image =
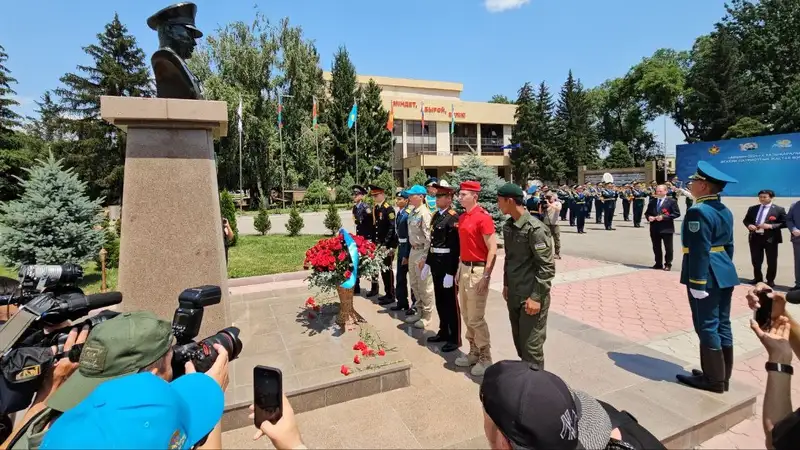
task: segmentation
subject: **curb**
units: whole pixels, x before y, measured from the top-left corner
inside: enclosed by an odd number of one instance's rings
[[[267,275],[228,279],[228,287],[238,287],[284,281],[290,281],[304,279],[309,275],[310,271],[300,271],[294,272],[282,273]]]

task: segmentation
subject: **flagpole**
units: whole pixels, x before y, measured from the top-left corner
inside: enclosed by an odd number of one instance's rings
[[[318,126],[316,116],[318,113],[317,99],[314,95],[313,99],[315,106],[315,119],[313,124],[316,150],[317,162],[317,168],[318,178],[321,182],[321,165],[319,149],[318,136],[317,130]]]
[[[283,161],[284,145],[282,135],[282,118],[279,117],[279,131],[280,153],[281,177],[281,200],[282,202],[281,207],[285,207],[285,195],[284,172],[284,159]],[[278,91],[279,114],[282,114],[282,98],[283,96],[281,91]]]
[[[239,187],[240,199],[239,201],[240,213],[243,209],[243,204],[244,194],[243,190],[242,167],[242,136],[243,132],[242,101],[241,94],[240,96],[240,101],[238,111],[238,120],[239,148]]]
[[[358,165],[358,129],[357,125],[358,121],[358,117],[357,106],[356,107],[356,115],[354,123],[355,133],[355,162],[356,184],[360,183],[359,182]],[[354,105],[357,105],[357,100],[358,99],[354,98]]]

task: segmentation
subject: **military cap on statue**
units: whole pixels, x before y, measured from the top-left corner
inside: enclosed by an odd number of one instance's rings
[[[700,180],[710,182],[718,185],[724,188],[725,185],[729,183],[739,183],[736,179],[722,172],[706,161],[699,161],[697,165],[696,173],[688,178],[695,180]]]
[[[376,185],[369,184],[367,187],[369,191],[370,195],[372,195],[382,193],[386,191],[383,188]]]
[[[359,185],[353,185],[351,188],[354,196],[355,195],[363,195],[367,194],[367,190],[363,187]]]
[[[515,197],[523,197],[523,192],[521,188],[517,185],[509,182],[505,184],[498,189],[497,194],[500,197],[512,198]]]
[[[147,25],[154,30],[158,30],[159,26],[166,23],[169,24],[182,25],[191,32],[192,38],[196,39],[201,38],[203,34],[195,25],[195,19],[197,11],[197,7],[194,3],[185,2],[172,5],[165,8],[152,15],[147,21]]]
[[[425,182],[424,186],[427,187],[431,185],[439,182],[438,178],[436,177],[431,177]]]
[[[437,195],[451,195],[455,192],[454,188],[450,186],[448,182],[443,180],[432,185],[437,190]]]
[[[427,194],[427,190],[423,186],[419,185],[414,185],[405,192],[409,195],[425,195]]]

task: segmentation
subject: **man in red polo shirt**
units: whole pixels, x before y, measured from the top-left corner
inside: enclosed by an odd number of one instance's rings
[[[472,367],[471,372],[472,376],[482,376],[491,363],[489,328],[484,318],[491,274],[495,262],[497,243],[493,218],[478,203],[478,198],[481,187],[477,181],[466,181],[460,184],[459,201],[466,211],[459,218],[460,262],[457,277],[459,299],[462,317],[466,326],[466,337],[470,346],[469,353],[455,360],[455,364],[460,367]]]

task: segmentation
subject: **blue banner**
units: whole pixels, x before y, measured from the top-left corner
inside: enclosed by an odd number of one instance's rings
[[[756,196],[761,189],[772,189],[779,197],[800,197],[800,183],[797,178],[800,173],[800,133],[787,134],[678,145],[676,149],[676,175],[684,184],[690,176],[695,173],[697,163],[701,160],[707,161],[723,172],[737,179],[739,183],[727,185],[722,194],[726,196]]]
[[[350,289],[354,287],[358,278],[358,274],[359,256],[356,242],[353,239],[349,232],[347,232],[344,228],[340,228],[339,232],[344,238],[346,248],[347,248],[353,264],[353,269],[350,278],[340,285],[345,289]]]

